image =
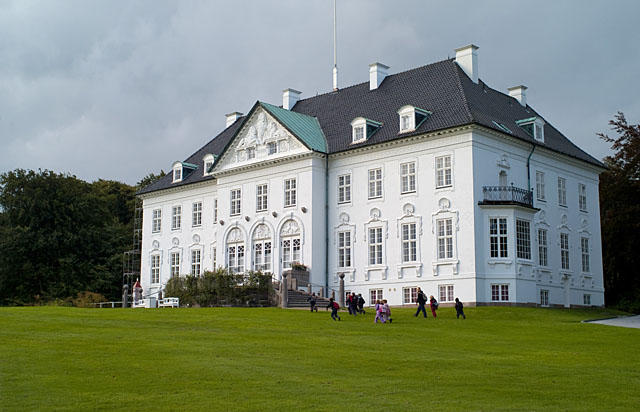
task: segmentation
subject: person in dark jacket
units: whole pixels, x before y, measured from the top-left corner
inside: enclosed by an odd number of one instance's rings
[[[363,308],[365,303],[365,299],[363,298],[361,294],[358,294],[357,300],[358,312],[358,313],[363,314],[365,314],[365,310]]]
[[[353,293],[349,296],[348,301],[349,311],[351,315],[357,316],[358,311],[357,308],[357,297],[355,293]]]
[[[331,317],[335,322],[336,318],[339,322],[341,320],[339,315],[338,314],[339,304],[335,301],[333,297],[332,296],[329,300],[329,304],[327,305],[327,309],[330,308],[332,309]]]
[[[437,301],[432,294],[430,297],[430,307],[433,317],[436,318],[436,310],[437,310],[439,305]]]
[[[466,317],[463,311],[463,304],[456,296],[455,301],[456,316],[459,320],[459,316],[462,316],[464,320]]]
[[[417,300],[418,308],[415,314],[414,315],[416,318],[421,311],[423,313],[423,317],[426,318],[427,316],[425,308],[426,301],[426,297],[422,291],[418,286],[417,295]]]
[[[316,308],[317,298],[315,292],[306,300],[310,303],[310,311],[313,312],[317,312],[317,306]]]

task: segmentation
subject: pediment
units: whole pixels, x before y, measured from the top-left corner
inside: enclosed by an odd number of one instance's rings
[[[296,155],[311,152],[304,144],[290,132],[274,117],[262,107],[258,106],[244,124],[224,153],[222,157],[214,169],[214,173],[245,166],[280,159],[284,159]]]

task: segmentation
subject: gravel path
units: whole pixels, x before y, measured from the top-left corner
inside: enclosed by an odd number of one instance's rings
[[[589,323],[593,323],[600,324],[615,326],[632,328],[636,328],[640,329],[640,315],[635,315],[637,316],[632,316],[617,318],[601,320],[593,321],[589,321]]]

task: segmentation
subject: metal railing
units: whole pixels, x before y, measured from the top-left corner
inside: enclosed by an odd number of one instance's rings
[[[488,204],[518,204],[530,207],[533,207],[533,191],[530,191],[516,187],[512,185],[510,186],[483,186],[483,196],[484,198],[483,203]]]

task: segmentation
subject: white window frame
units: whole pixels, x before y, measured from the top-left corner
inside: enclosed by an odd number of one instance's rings
[[[400,164],[400,168],[401,182],[400,181],[401,194],[405,194],[414,193],[417,191],[417,162],[413,161]]]
[[[581,261],[582,273],[590,273],[590,269],[591,265],[590,263],[589,238],[581,237]]]
[[[199,249],[192,249],[190,254],[191,258],[190,262],[191,266],[190,274],[194,276],[200,276],[202,273],[202,250],[198,248]]]
[[[213,246],[211,250],[212,264],[212,269],[215,270],[217,269],[217,247],[215,246]]]
[[[454,290],[454,285],[452,284],[447,284],[445,285],[439,285],[438,288],[439,302],[454,302],[455,297]]]
[[[446,217],[448,218],[437,219],[435,232],[436,234],[436,241],[437,259],[438,261],[447,260],[451,260],[455,258],[455,230],[453,224],[453,217]]]
[[[449,188],[453,186],[453,158],[451,154],[436,156],[434,160],[435,176],[436,185],[436,189]]]
[[[383,265],[384,237],[384,228],[381,226],[373,226],[367,228],[368,252],[368,260],[369,266],[379,266]]]
[[[569,233],[560,233],[559,237],[560,239],[561,268],[563,270],[570,270],[570,257],[569,248],[570,250],[569,243]]]
[[[338,200],[337,203],[342,204],[351,203],[351,182],[352,178],[350,173],[339,175],[337,177],[337,186],[338,190],[337,197]]]
[[[538,201],[546,201],[545,186],[545,173],[541,171],[536,171],[536,196]]]
[[[260,271],[264,273],[272,272],[273,248],[273,241],[270,237],[265,239],[259,239],[253,241],[253,250],[254,254],[253,259],[253,271]],[[269,252],[267,255],[267,249]]]
[[[578,199],[579,207],[580,211],[585,212],[587,211],[587,188],[585,184],[578,184]]]
[[[489,219],[489,255],[490,259],[507,259],[509,256],[508,238],[509,234],[508,223],[508,218],[500,216],[491,216]],[[496,220],[496,232],[492,234],[492,221]],[[496,249],[495,247],[496,253],[494,256],[494,249],[492,248],[493,240],[495,238]],[[502,230],[504,227],[504,234]]]
[[[591,300],[591,294],[583,294],[583,305],[587,306],[591,306],[592,305]]]
[[[403,293],[403,305],[406,305],[413,304],[417,303],[417,293],[418,287],[416,286],[409,286],[407,287],[403,287],[402,291]]]
[[[408,113],[406,114],[401,114],[400,117],[400,132],[406,132],[415,129],[414,122],[415,115],[412,116],[412,115]]]
[[[170,276],[171,278],[180,276],[181,265],[180,252],[171,252],[170,255]]]
[[[218,223],[218,199],[216,198],[214,198],[213,203],[213,221],[214,225]]]
[[[297,178],[289,178],[284,180],[284,207],[295,207],[297,204]]]
[[[410,263],[418,263],[418,226],[416,222],[407,222],[400,225],[401,249],[401,261],[403,264]]]
[[[560,177],[557,178],[558,194],[558,202],[559,206],[567,207],[567,201],[566,182],[566,178]]]
[[[510,299],[509,284],[491,284],[490,293],[491,291],[491,301],[494,302],[509,301]]]
[[[256,155],[256,151],[255,147],[250,147],[246,149],[246,156],[247,160],[255,159]]]
[[[547,229],[538,228],[538,265],[544,267],[548,267],[548,233]]]
[[[175,205],[177,206],[172,206],[172,225],[171,229],[174,230],[180,230],[181,228],[181,205]]]
[[[351,230],[343,230],[337,232],[337,265],[338,269],[348,269],[353,267],[353,239]]]
[[[267,142],[267,145],[268,155],[278,154],[278,143],[276,142]]]
[[[539,302],[540,306],[545,307],[549,307],[549,290],[545,289],[540,289],[539,296]]]
[[[517,218],[515,219],[516,233],[516,255],[518,259],[530,260],[532,259],[531,244],[531,222],[528,220]]]
[[[281,238],[282,260],[282,270],[286,270],[291,269],[293,263],[302,263],[301,260],[301,243],[301,235],[297,234],[296,235],[283,237]]]
[[[162,228],[162,209],[158,208],[160,209],[153,209],[152,214],[152,233],[160,233]]]
[[[160,282],[161,259],[161,256],[158,254],[154,254],[150,256],[150,282],[152,285],[159,284]]]
[[[230,216],[236,216],[241,215],[242,211],[242,188],[230,189]]]
[[[182,181],[183,177],[183,168],[181,164],[173,167],[173,183],[179,182]]]
[[[268,186],[267,182],[262,184],[256,184],[256,212],[263,212],[268,210]]]
[[[227,243],[227,266],[230,273],[244,273],[245,269],[245,260],[246,250],[244,241],[237,242]]]
[[[202,225],[202,215],[203,203],[202,201],[192,202],[192,227],[201,227]]]
[[[381,199],[383,196],[383,184],[384,176],[383,169],[380,167],[371,169],[367,170],[368,184],[368,200]]]
[[[204,167],[203,174],[204,176],[208,176],[212,174],[212,172],[208,172],[209,169],[213,164],[215,160],[214,156],[212,154],[208,154],[204,156],[203,161]]]
[[[383,300],[384,298],[384,293],[383,295],[384,290],[381,288],[376,288],[374,289],[369,289],[369,305],[371,306],[375,306],[376,299],[377,300]]]

